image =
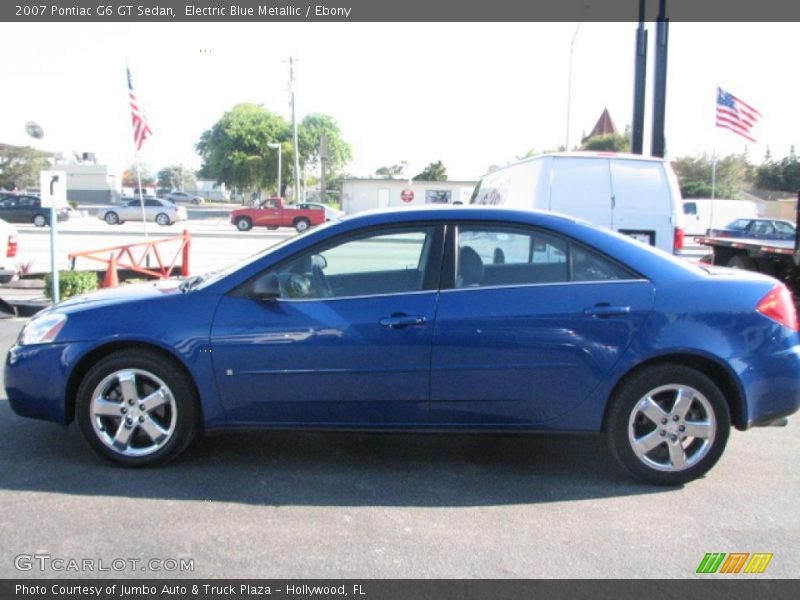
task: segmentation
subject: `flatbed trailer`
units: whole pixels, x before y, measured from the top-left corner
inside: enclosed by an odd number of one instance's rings
[[[710,262],[715,265],[750,270],[766,274],[784,282],[794,294],[796,299],[800,299],[800,229],[798,229],[794,240],[767,240],[702,236],[696,238],[696,242],[712,249]],[[800,192],[798,192],[798,211],[796,223],[800,223]]]

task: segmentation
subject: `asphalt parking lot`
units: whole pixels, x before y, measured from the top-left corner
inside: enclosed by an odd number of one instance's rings
[[[108,465],[93,454],[75,429],[20,418],[12,413],[3,394],[0,404],[0,577],[132,577],[150,560],[191,562],[193,569],[180,572],[148,570],[146,576],[301,578],[389,578],[692,577],[706,552],[766,552],[775,554],[761,578],[800,576],[800,518],[796,509],[800,489],[798,425],[733,434],[723,459],[707,477],[682,488],[655,488],[630,481],[613,463],[600,438],[509,435],[356,434],[247,431],[205,435],[178,460],[160,469],[126,470]],[[120,572],[69,572],[19,568],[19,555],[43,555],[66,559],[127,560]],[[0,347],[5,353],[23,324],[21,319],[0,319]]]

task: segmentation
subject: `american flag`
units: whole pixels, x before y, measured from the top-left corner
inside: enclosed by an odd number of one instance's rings
[[[152,133],[145,114],[140,108],[134,92],[130,69],[126,66],[129,95],[129,99],[131,111],[134,142],[137,151],[140,150],[144,142]]]
[[[750,134],[752,128],[761,116],[760,112],[730,93],[725,91],[718,87],[717,92],[716,125],[719,127],[728,129],[754,143],[757,142]]]

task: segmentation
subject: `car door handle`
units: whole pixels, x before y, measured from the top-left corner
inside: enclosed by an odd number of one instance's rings
[[[394,329],[398,329],[417,325],[421,325],[426,322],[426,318],[423,316],[393,315],[392,316],[381,319],[380,323],[382,326]]]
[[[615,316],[622,316],[630,313],[632,307],[626,306],[613,306],[606,304],[600,304],[584,309],[584,313],[589,316],[592,316],[600,318],[605,318]]]

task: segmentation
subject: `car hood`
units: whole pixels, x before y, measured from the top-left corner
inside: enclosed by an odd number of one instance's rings
[[[179,288],[180,281],[174,279],[134,284],[130,284],[99,290],[71,298],[60,303],[53,308],[57,310],[70,312],[84,308],[124,303],[125,302],[182,293]]]

